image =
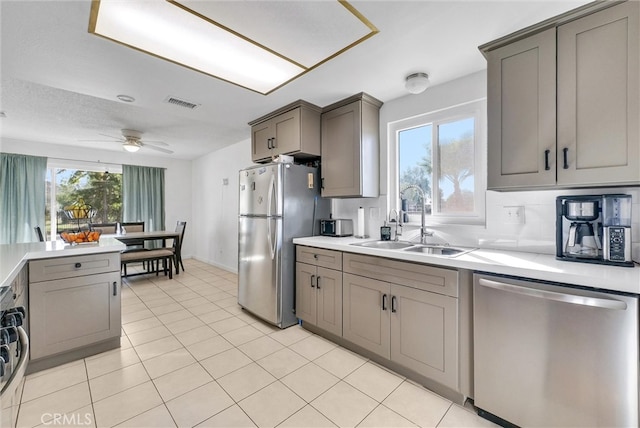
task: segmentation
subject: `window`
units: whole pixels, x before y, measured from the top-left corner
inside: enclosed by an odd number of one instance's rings
[[[49,159],[46,180],[46,194],[47,202],[45,215],[46,221],[46,237],[55,237],[60,231],[87,228],[89,223],[113,223],[121,220],[122,204],[121,186],[122,182],[122,167],[118,165],[109,165],[86,162]],[[92,208],[92,219],[72,219],[67,214],[65,208],[77,203],[81,199]]]
[[[484,202],[486,186],[485,135],[484,137],[485,100],[479,100],[465,104],[399,121],[389,124],[390,164],[390,208],[404,208],[408,215],[409,222],[416,223],[420,221],[422,203],[431,224],[446,223],[475,224],[484,222]],[[424,193],[424,202],[419,191],[414,190],[418,186]]]

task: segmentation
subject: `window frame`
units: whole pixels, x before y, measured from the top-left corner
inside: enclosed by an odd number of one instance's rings
[[[433,125],[432,132],[432,171],[431,175],[432,191],[430,196],[433,204],[432,213],[426,215],[429,226],[452,224],[472,225],[485,224],[486,218],[486,208],[487,173],[486,102],[486,97],[391,122],[387,124],[388,158],[388,203],[389,209],[400,210],[399,167],[399,135],[401,131],[428,125]],[[449,214],[437,212],[436,206],[439,202],[434,193],[439,189],[439,182],[435,180],[439,173],[437,129],[441,125],[470,117],[474,117],[474,212],[467,214],[463,213]],[[408,225],[417,226],[421,224],[420,214],[410,214]]]
[[[49,207],[50,214],[49,218],[51,226],[49,239],[55,242],[57,235],[57,187],[55,182],[56,170],[61,169],[71,169],[88,171],[93,172],[103,172],[108,171],[114,173],[122,174],[122,165],[118,164],[85,161],[68,159],[48,158],[47,163],[47,174],[51,177],[52,183],[51,183]],[[46,179],[45,184],[46,187]]]

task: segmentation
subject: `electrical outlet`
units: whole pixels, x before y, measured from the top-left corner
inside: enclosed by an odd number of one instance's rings
[[[503,209],[504,216],[504,220],[505,224],[525,224],[525,211],[524,206],[504,206]]]

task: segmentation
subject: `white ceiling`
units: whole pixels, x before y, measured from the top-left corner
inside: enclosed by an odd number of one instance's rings
[[[175,154],[167,155],[142,149],[138,155],[150,154],[185,159],[192,159],[250,137],[248,122],[300,98],[322,107],[363,90],[384,102],[406,95],[404,76],[416,72],[427,72],[433,86],[485,68],[486,63],[476,46],[587,3],[583,0],[493,1],[350,1],[352,5],[379,30],[378,34],[266,96],[131,49],[88,33],[90,0],[50,1],[0,0],[0,22],[1,78],[0,109],[7,116],[0,119],[0,138],[100,148],[108,150],[122,150],[118,143],[83,142],[79,140],[100,140],[102,134],[118,136],[123,128],[143,131],[143,140],[163,140]],[[169,95],[202,105],[194,111],[163,102]],[[128,104],[115,99],[118,94],[132,95],[137,101]],[[260,8],[269,3],[261,0]]]

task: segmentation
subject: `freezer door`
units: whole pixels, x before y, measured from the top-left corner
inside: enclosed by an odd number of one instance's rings
[[[239,176],[239,215],[262,216],[278,216],[282,214],[282,164],[270,164],[240,171]]]
[[[244,308],[267,321],[279,326],[281,322],[282,305],[281,276],[281,252],[282,218],[250,217],[240,216],[239,221],[239,242],[238,303]]]

